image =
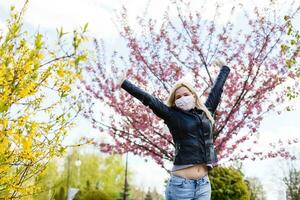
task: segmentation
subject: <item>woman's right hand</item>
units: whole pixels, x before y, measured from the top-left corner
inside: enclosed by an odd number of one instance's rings
[[[121,69],[118,73],[115,78],[115,82],[117,86],[118,85],[121,86],[125,79],[126,79],[128,70],[130,69],[126,67],[125,67]]]
[[[212,64],[212,65],[221,67],[226,65],[224,60],[219,58],[215,60]]]

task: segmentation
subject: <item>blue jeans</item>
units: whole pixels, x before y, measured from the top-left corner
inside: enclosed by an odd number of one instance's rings
[[[211,186],[210,181],[208,175],[206,175],[203,177],[197,180],[193,180],[173,175],[172,174],[170,179],[169,179],[165,193],[166,200],[210,200],[211,196]]]

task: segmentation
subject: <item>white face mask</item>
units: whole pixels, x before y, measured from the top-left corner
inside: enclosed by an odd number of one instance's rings
[[[184,110],[189,110],[195,107],[195,104],[194,99],[192,95],[188,95],[190,96],[184,96],[176,100],[175,103],[176,106]]]

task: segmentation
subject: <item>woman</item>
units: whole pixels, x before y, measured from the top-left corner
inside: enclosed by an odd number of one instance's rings
[[[121,87],[133,96],[141,101],[145,106],[149,106],[156,115],[161,118],[168,127],[172,135],[175,146],[175,150],[174,165],[171,171],[171,175],[165,192],[166,200],[209,200],[211,195],[211,187],[207,172],[212,169],[217,162],[217,157],[213,142],[212,128],[214,121],[213,117],[222,93],[224,84],[230,71],[229,67],[222,65],[221,70],[213,86],[205,103],[202,103],[195,90],[188,82],[182,81],[177,82],[171,91],[166,105],[157,98],[140,89],[127,80],[121,80]]]

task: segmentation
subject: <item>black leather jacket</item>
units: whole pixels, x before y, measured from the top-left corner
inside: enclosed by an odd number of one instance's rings
[[[197,108],[192,109],[188,111],[185,111],[175,106],[170,107],[166,105],[160,100],[137,87],[127,80],[125,80],[120,86],[133,96],[140,100],[144,105],[149,106],[156,115],[161,118],[168,127],[172,135],[175,146],[175,153],[174,164],[177,165],[204,163],[213,165],[217,163],[217,156],[213,142],[213,138],[212,125],[210,121],[206,116],[205,112]],[[223,66],[213,86],[205,103],[205,105],[212,115],[212,117],[220,101],[221,95],[223,91],[223,87],[230,71],[230,67]]]

